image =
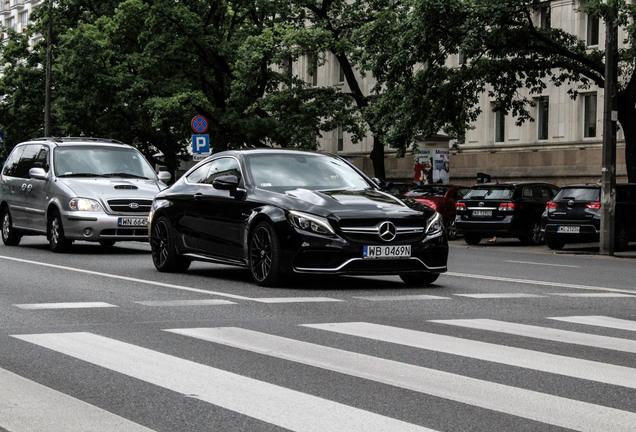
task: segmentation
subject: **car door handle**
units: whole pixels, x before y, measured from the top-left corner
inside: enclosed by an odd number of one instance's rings
[[[194,195],[194,199],[197,200],[199,200],[203,198],[203,194],[201,193],[195,193]]]

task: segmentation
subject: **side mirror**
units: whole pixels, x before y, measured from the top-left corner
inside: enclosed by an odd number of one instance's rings
[[[45,180],[47,179],[47,175],[46,171],[42,168],[36,167],[29,169],[29,177],[32,178],[41,180]]]
[[[239,185],[239,180],[237,176],[233,175],[225,175],[217,177],[213,180],[212,184],[215,189],[235,191]]]
[[[166,183],[171,179],[171,175],[169,171],[159,171],[158,176],[159,180],[165,183]]]
[[[375,184],[379,187],[383,189],[387,187],[387,183],[384,180],[374,177],[372,179]]]

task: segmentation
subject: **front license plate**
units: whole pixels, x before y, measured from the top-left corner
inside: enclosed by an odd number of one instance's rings
[[[118,220],[118,226],[125,227],[146,227],[148,223],[148,222],[147,218],[122,217],[121,216]]]
[[[397,245],[395,246],[363,246],[363,258],[369,258],[373,259],[382,258],[407,258],[411,256],[411,245]]]
[[[557,232],[564,233],[579,233],[580,231],[580,227],[578,226],[558,226],[557,231]]]
[[[491,217],[492,215],[492,210],[474,210],[471,214],[475,217]]]

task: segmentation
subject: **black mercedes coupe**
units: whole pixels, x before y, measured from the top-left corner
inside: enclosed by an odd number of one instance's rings
[[[274,286],[295,275],[398,275],[408,285],[430,285],[447,269],[448,243],[440,215],[432,209],[409,198],[400,198],[383,191],[379,185],[346,160],[338,156],[293,150],[251,149],[217,153],[198,163],[174,184],[155,197],[150,214],[148,231],[154,265],[161,272],[185,272],[193,260],[213,262],[247,267],[256,283],[263,286]]]

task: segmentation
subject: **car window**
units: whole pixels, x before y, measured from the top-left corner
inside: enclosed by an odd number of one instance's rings
[[[4,167],[3,174],[9,176],[16,176],[16,171],[17,171],[20,158],[26,146],[20,146],[15,148],[14,148],[6,162]]]
[[[42,146],[39,144],[33,144],[31,145],[27,145],[25,146],[20,158],[15,167],[13,174],[14,177],[29,178],[29,170],[33,168],[38,158],[39,153]]]
[[[239,164],[235,158],[229,157],[223,157],[211,161],[201,166],[188,175],[187,180],[192,183],[198,183],[211,184],[218,177],[226,175],[236,175],[240,180],[241,174]]]
[[[342,160],[324,155],[291,154],[267,154],[259,153],[250,155],[247,161],[247,166],[254,184],[260,188],[283,191],[301,188],[313,190],[364,190],[372,187],[361,175]]]
[[[497,188],[491,187],[489,188],[475,187],[468,192],[464,197],[464,199],[511,199],[513,196],[513,190],[508,188],[502,188],[504,187]]]
[[[457,200],[462,199],[467,193],[470,189],[468,188],[460,188],[456,190],[454,198]]]
[[[524,187],[522,190],[522,197],[526,199],[530,199],[534,198],[534,187]]]
[[[564,200],[587,201],[600,201],[600,188],[581,188],[563,187],[560,191],[555,198],[555,200]]]
[[[429,196],[444,197],[449,187],[439,186],[424,186],[422,187],[417,187],[408,192],[407,196]]]
[[[79,177],[94,176],[155,179],[156,176],[152,167],[143,156],[143,155],[133,148],[127,147],[95,146],[70,146],[66,147],[57,147],[53,152],[54,167],[55,174],[60,177]]]

